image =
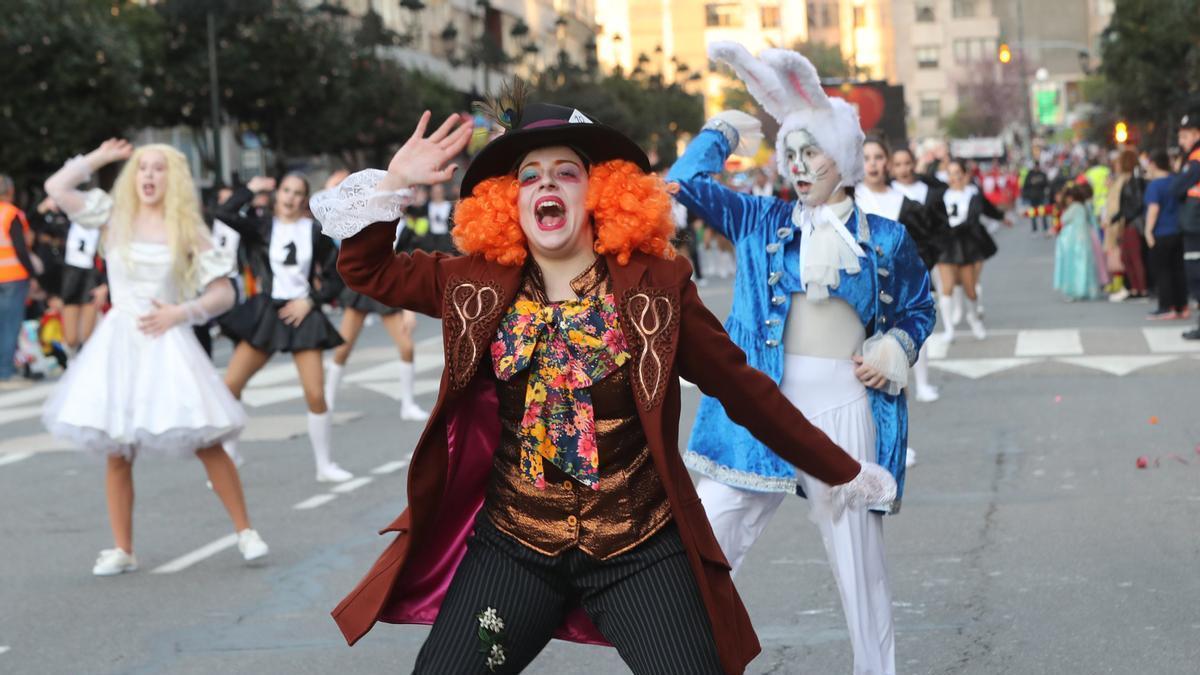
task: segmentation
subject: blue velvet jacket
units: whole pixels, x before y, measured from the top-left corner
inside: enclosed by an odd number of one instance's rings
[[[792,221],[793,202],[739,193],[720,185],[711,175],[720,172],[731,150],[727,138],[716,130],[703,130],[669,172],[667,180],[680,185],[676,199],[735,244],[737,264],[732,311],[724,326],[731,337],[746,353],[748,362],[780,383],[784,372],[783,332],[793,293],[800,292],[799,239]],[[902,224],[869,214],[865,218],[858,208],[846,225],[867,254],[857,275],[843,273],[839,287],[829,292],[854,307],[868,335],[883,332],[891,335],[903,346],[911,365],[936,322],[927,269]],[[688,467],[730,485],[761,491],[797,491],[795,469],[730,420],[718,400],[703,397],[685,457]],[[877,462],[894,474],[899,488],[892,512],[898,511],[904,486],[908,412],[903,392],[896,396],[870,389],[869,397],[877,432]]]

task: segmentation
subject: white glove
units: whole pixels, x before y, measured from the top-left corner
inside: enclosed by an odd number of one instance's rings
[[[897,484],[892,474],[878,464],[870,462],[862,462],[859,474],[848,483],[831,487],[828,494],[829,506],[835,522],[839,520],[847,508],[854,509],[887,506],[895,500],[897,492]]]
[[[737,147],[734,151],[738,154],[745,156],[752,156],[757,153],[764,136],[762,130],[761,122],[754,116],[739,110],[726,110],[715,115],[712,119],[722,121],[735,129],[739,136],[739,142]]]

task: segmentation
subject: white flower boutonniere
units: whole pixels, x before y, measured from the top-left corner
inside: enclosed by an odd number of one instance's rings
[[[489,607],[476,615],[479,625],[478,635],[481,642],[480,652],[487,655],[486,665],[490,671],[494,671],[505,663],[506,655],[502,642],[504,627],[504,621],[499,615],[496,609]]]

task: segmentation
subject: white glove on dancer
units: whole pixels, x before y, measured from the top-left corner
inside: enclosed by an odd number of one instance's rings
[[[849,482],[841,485],[831,486],[828,495],[830,508],[834,522],[839,521],[846,509],[856,509],[886,506],[895,500],[897,492],[897,484],[892,474],[878,464],[871,462],[862,462],[859,474]]]
[[[706,123],[705,128],[714,128],[726,134],[732,145],[735,141],[727,131],[731,130],[736,136],[736,146],[733,151],[737,154],[745,156],[752,156],[757,153],[764,136],[762,129],[761,122],[754,116],[739,110],[727,110],[717,114]]]

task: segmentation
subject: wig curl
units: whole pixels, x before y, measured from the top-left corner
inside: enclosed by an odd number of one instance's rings
[[[669,241],[674,232],[670,198],[666,184],[656,175],[643,173],[637,165],[625,160],[612,160],[591,167],[585,207],[593,218],[595,252],[615,256],[619,265],[627,264],[634,250],[665,259],[673,259],[675,252]],[[458,249],[466,254],[481,254],[488,260],[511,266],[523,265],[528,254],[526,239],[521,229],[517,204],[519,186],[515,176],[508,175],[485,179],[475,187],[471,196],[460,200],[455,211],[453,238]]]

